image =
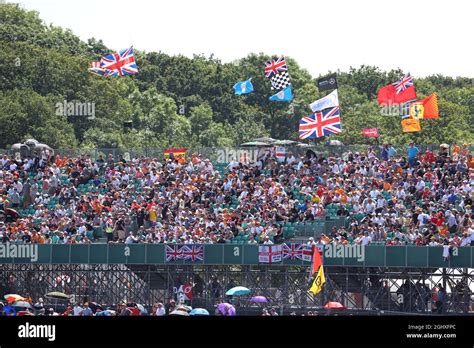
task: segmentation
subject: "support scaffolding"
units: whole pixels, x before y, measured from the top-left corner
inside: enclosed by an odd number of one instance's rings
[[[444,284],[448,293],[443,309],[443,313],[468,313],[472,311],[471,299],[474,276],[474,269],[458,268],[432,269],[363,267],[325,267],[326,281],[322,293],[314,296],[306,291],[309,287],[308,267],[299,267],[227,265],[146,265],[60,264],[56,265],[14,264],[3,264],[0,270],[0,294],[17,293],[23,296],[30,296],[35,300],[51,291],[60,291],[72,295],[71,301],[93,301],[113,307],[120,301],[138,302],[148,307],[157,302],[164,302],[176,295],[176,290],[184,283],[194,283],[192,306],[211,309],[220,301],[231,301],[242,311],[249,313],[259,313],[263,304],[251,304],[246,297],[231,299],[225,296],[225,291],[234,286],[241,285],[252,289],[252,295],[263,295],[269,299],[269,305],[279,308],[281,313],[287,314],[297,312],[320,309],[327,301],[337,301],[354,310],[372,310],[405,313],[431,313],[433,304],[432,291],[437,284]]]

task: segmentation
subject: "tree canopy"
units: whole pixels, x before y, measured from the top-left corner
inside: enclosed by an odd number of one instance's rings
[[[269,136],[280,139],[298,139],[298,119],[311,113],[308,104],[325,95],[317,90],[316,81],[319,76],[313,77],[291,57],[286,56],[295,98],[291,104],[268,101],[268,97],[274,93],[263,73],[264,62],[272,57],[265,54],[252,54],[230,63],[222,63],[218,58],[196,55],[192,58],[179,55],[171,56],[161,52],[143,52],[135,48],[139,73],[133,76],[119,77],[99,77],[88,72],[88,64],[113,50],[106,47],[100,39],[92,38],[84,42],[70,31],[44,23],[37,12],[26,10],[15,4],[2,4],[0,8],[0,62],[0,123],[0,148],[5,148],[26,138],[33,137],[56,148],[85,147],[111,147],[130,148],[153,147],[186,146],[190,147],[233,146],[261,136]],[[373,66],[362,66],[345,72],[337,71],[342,114],[342,134],[330,137],[347,144],[371,142],[361,134],[362,128],[379,127],[382,141],[403,144],[413,140],[419,143],[433,144],[445,142],[472,142],[474,138],[474,79],[467,77],[454,78],[438,75],[415,79],[418,97],[423,98],[435,92],[439,95],[440,119],[422,121],[422,133],[406,134],[401,132],[400,117],[382,115],[376,101],[377,89],[401,78],[403,71],[397,68],[387,72]],[[95,104],[95,118],[91,118],[57,114],[56,105],[65,101]],[[235,96],[232,87],[236,82],[253,77],[254,93],[242,96]],[[123,131],[123,121],[133,121],[132,130]]]

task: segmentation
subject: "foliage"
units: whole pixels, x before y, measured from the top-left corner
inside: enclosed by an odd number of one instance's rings
[[[287,57],[295,98],[291,104],[268,101],[268,96],[274,94],[267,79],[263,75],[263,63],[272,57],[262,54],[252,54],[231,63],[223,63],[214,57],[195,56],[191,58],[183,56],[170,56],[161,52],[144,53],[136,50],[139,73],[134,76],[105,78],[93,75],[87,71],[88,63],[111,51],[101,40],[93,38],[84,43],[69,30],[45,24],[36,12],[25,10],[14,4],[2,4],[0,8],[0,62],[0,122],[0,147],[5,148],[28,137],[34,137],[55,147],[130,147],[203,146],[234,146],[261,136],[297,140],[299,119],[311,112],[308,105],[327,93],[317,91],[316,80],[291,57]],[[440,120],[422,120],[423,131],[417,134],[401,133],[400,116],[382,116],[376,101],[377,89],[397,80],[404,72],[399,69],[386,72],[372,66],[363,66],[338,73],[339,93],[341,102],[343,131],[340,135],[331,137],[347,144],[373,142],[373,138],[362,138],[361,128],[378,127],[382,136],[382,141],[402,144],[411,140],[433,144],[444,142],[472,142],[474,122],[474,86],[470,77],[454,78],[438,75],[415,79],[420,99],[436,91],[439,95]],[[95,104],[95,118],[58,116],[56,104],[75,101]],[[253,77],[254,93],[238,97],[233,94],[232,86],[238,81]],[[133,129],[124,131],[123,121],[133,121]]]

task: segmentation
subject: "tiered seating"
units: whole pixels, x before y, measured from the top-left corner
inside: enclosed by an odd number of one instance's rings
[[[338,218],[337,213],[338,210],[337,205],[330,203],[332,204],[329,204],[325,207],[326,211],[326,218],[330,220],[334,220]]]
[[[313,237],[316,235],[323,233],[325,224],[324,220],[314,220],[316,221],[304,222],[298,222],[292,223],[288,222],[283,225],[283,234],[286,239],[290,239],[297,236],[302,237]]]

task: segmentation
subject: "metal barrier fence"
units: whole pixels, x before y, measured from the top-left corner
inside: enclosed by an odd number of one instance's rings
[[[198,153],[216,163],[229,163],[232,159],[245,162],[254,162],[267,151],[271,150],[274,145],[270,145],[266,147],[244,147],[222,148],[189,148],[187,154]],[[78,148],[76,149],[54,149],[55,153],[64,156],[73,157],[81,155],[90,157],[96,160],[100,155],[107,157],[111,154],[116,160],[122,155],[125,159],[143,156],[162,159],[164,148],[147,148],[131,149],[109,148],[94,148],[90,149],[84,148]],[[326,157],[333,156],[342,157],[346,156],[349,152],[356,153],[366,152],[369,147],[372,147],[377,155],[381,153],[378,145],[351,145],[333,146],[325,144],[314,144],[306,146],[298,146],[290,145],[284,146],[287,153],[291,153],[297,156],[304,155],[309,149]],[[422,154],[427,150],[436,151],[439,149],[439,145],[416,145]],[[395,145],[398,154],[406,154],[407,145]],[[14,155],[13,150],[0,150],[0,153]],[[469,146],[469,152],[473,154],[474,146]],[[22,152],[21,156],[25,157],[30,154]]]

